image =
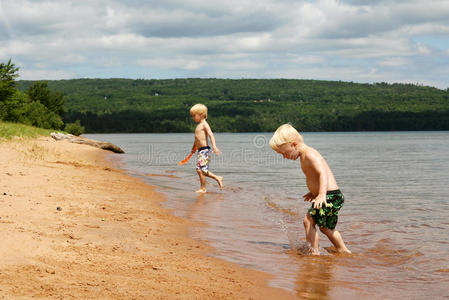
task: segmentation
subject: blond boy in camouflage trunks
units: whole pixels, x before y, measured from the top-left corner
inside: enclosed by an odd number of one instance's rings
[[[287,159],[294,160],[300,159],[301,168],[306,177],[306,181],[309,192],[303,196],[304,200],[313,203],[303,221],[306,235],[306,239],[310,244],[311,255],[319,255],[318,238],[318,233],[315,226],[318,225],[320,231],[326,235],[336,248],[337,252],[346,253],[351,253],[346,247],[340,233],[335,229],[338,219],[338,213],[344,202],[344,198],[337,184],[333,174],[325,160],[318,151],[304,144],[303,138],[296,129],[289,124],[284,124],[277,129],[270,141],[270,145],[272,149]]]

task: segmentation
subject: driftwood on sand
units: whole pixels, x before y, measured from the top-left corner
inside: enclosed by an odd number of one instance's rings
[[[124,153],[124,151],[119,147],[111,143],[107,142],[103,142],[94,140],[79,136],[77,136],[70,134],[66,134],[54,132],[52,134],[51,132],[51,137],[56,140],[67,140],[70,142],[80,144],[84,144],[111,151],[117,153]]]

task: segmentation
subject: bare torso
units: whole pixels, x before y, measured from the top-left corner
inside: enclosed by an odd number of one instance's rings
[[[301,156],[300,160],[301,164],[301,168],[304,173],[306,177],[306,183],[309,190],[314,196],[317,196],[319,192],[319,173],[317,168],[322,168],[327,176],[326,189],[328,191],[335,190],[339,189],[334,176],[326,161],[325,160],[318,151],[310,147],[307,147],[307,151]]]
[[[194,143],[197,148],[208,146],[207,134],[205,126],[205,124],[207,124],[205,120],[198,124],[195,130],[195,139]]]

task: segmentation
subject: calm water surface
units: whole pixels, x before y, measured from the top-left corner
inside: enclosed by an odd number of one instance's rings
[[[183,166],[175,165],[189,153],[193,140],[193,134],[130,134],[86,135],[91,138],[113,142],[123,148],[127,154],[119,156],[124,168],[159,188],[167,197],[166,207],[171,208],[176,215],[207,223],[206,227],[192,228],[192,237],[205,241],[215,247],[214,256],[274,275],[269,285],[286,289],[296,294],[298,298],[313,299],[449,299],[449,132],[437,132],[304,133],[305,142],[319,151],[327,160],[345,197],[345,205],[340,212],[338,228],[353,256],[343,256],[332,254],[330,242],[320,232],[320,246],[323,256],[313,257],[302,254],[305,243],[302,219],[310,204],[302,202],[302,195],[307,193],[304,176],[300,170],[299,162],[285,160],[270,149],[267,142],[272,135],[267,133],[229,134],[216,134],[217,145],[224,154],[212,157],[210,171],[224,177],[225,187],[221,192],[213,180],[208,179],[208,193],[202,196],[194,192],[199,186],[198,176],[194,168],[195,158]]]

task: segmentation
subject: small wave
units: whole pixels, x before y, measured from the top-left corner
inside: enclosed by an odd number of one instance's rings
[[[248,243],[262,245],[266,245],[278,247],[288,250],[290,249],[290,245],[288,244],[282,243],[278,243],[266,241],[248,241]]]
[[[425,227],[435,229],[445,229],[445,228],[438,226],[428,224],[424,223],[420,225],[423,227]]]
[[[445,273],[449,273],[449,268],[445,268],[447,269],[439,269],[434,272]]]
[[[151,177],[160,177],[175,178],[179,178],[181,177],[171,174],[158,174],[146,173],[148,174],[144,174],[144,176]]]
[[[297,253],[295,254],[304,255],[310,255],[313,253],[313,249],[310,244],[311,243],[305,242],[303,242],[296,245],[293,246],[295,247],[291,250],[293,250]]]
[[[294,217],[298,217],[299,216],[298,212],[295,211],[291,209],[284,208],[270,200],[268,197],[265,197],[264,199],[268,207],[274,210],[275,211],[280,212],[280,213]]]
[[[241,191],[242,189],[241,187],[237,186],[226,186],[222,189],[236,193]]]
[[[309,256],[316,255],[315,249],[311,246],[311,244],[306,241],[302,241],[289,246],[291,246],[291,251],[295,254],[301,256]],[[334,247],[324,247],[326,248],[319,247],[319,255],[322,256],[330,256],[328,255],[337,253]]]
[[[366,257],[371,258],[379,265],[384,265],[388,266],[397,265],[403,265],[411,261],[416,258],[425,255],[421,252],[416,250],[400,249],[396,249],[392,248],[389,244],[389,239],[384,239],[379,241],[375,247],[369,249],[361,255]]]

